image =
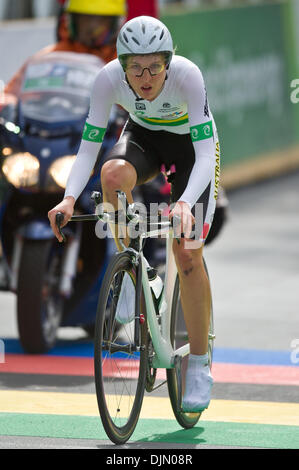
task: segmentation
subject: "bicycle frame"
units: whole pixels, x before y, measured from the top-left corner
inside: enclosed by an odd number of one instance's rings
[[[152,364],[154,368],[171,368],[175,367],[175,361],[177,357],[182,357],[190,353],[189,343],[176,350],[174,350],[171,344],[170,332],[172,299],[177,272],[176,265],[172,249],[172,243],[174,239],[172,223],[168,220],[164,222],[156,222],[157,227],[162,226],[159,230],[159,235],[166,235],[166,257],[165,270],[164,293],[167,305],[167,308],[161,317],[161,328],[158,322],[147,272],[142,249],[143,239],[148,238],[157,234],[157,229],[146,231],[141,231],[139,243],[139,251],[133,250],[137,259],[137,265],[141,260],[142,276],[142,283],[145,299],[147,317],[147,321],[155,353]],[[125,194],[121,191],[117,191],[122,210],[129,215],[129,219],[136,224],[141,223],[141,227],[146,221],[139,215],[133,214],[132,205],[128,205]],[[101,219],[109,223],[109,213],[98,213]],[[121,244],[124,250],[132,250],[132,248],[128,248],[123,244]]]
[[[161,326],[159,325],[145,263],[142,248],[142,239],[148,238],[157,234],[157,229],[146,231],[145,229],[140,235],[139,251],[127,247],[119,240],[123,249],[132,252],[135,256],[137,265],[141,266],[142,283],[145,299],[147,317],[147,321],[155,353],[152,366],[155,368],[164,368],[169,369],[175,367],[176,359],[181,358],[189,354],[190,350],[189,343],[176,350],[174,350],[171,344],[170,331],[171,319],[172,299],[177,272],[172,246],[174,238],[173,228],[171,222],[169,221],[155,224],[163,227],[158,230],[160,235],[166,235],[166,252],[164,292],[167,308],[161,317]],[[110,224],[115,221],[114,214],[103,211],[97,195],[93,195],[92,197],[97,205],[95,214],[72,216],[71,221],[100,221]],[[137,224],[145,222],[139,215],[130,213],[130,209],[133,205],[128,205],[125,194],[121,191],[117,191],[122,208],[125,214],[129,213],[129,220]],[[122,222],[127,226],[127,222]]]
[[[94,214],[72,216],[71,221],[101,221],[108,224],[115,239],[118,251],[110,263],[100,292],[96,325],[95,350],[95,380],[98,405],[103,425],[109,438],[117,444],[122,444],[128,440],[134,431],[137,423],[145,390],[151,392],[167,382],[172,409],[179,424],[186,429],[193,427],[198,421],[202,411],[185,412],[182,407],[183,381],[184,372],[182,359],[190,353],[190,345],[186,344],[176,349],[172,345],[174,326],[172,313],[177,317],[180,299],[177,278],[177,269],[172,248],[177,230],[181,225],[180,218],[173,217],[171,221],[167,218],[163,220],[132,213],[135,205],[128,205],[124,192],[116,191],[124,199],[118,212],[112,207],[111,212],[105,211],[99,193],[95,192],[92,196],[96,204],[96,209]],[[166,244],[165,277],[162,296],[158,311],[148,274],[148,264],[143,254],[143,240],[156,235],[166,236]],[[128,323],[128,332],[126,332],[125,322],[119,321],[124,324],[124,328],[119,335],[117,327],[116,307],[120,297],[121,284],[116,286],[115,300],[110,315],[106,315],[107,301],[110,294],[111,286],[115,287],[115,275],[128,272],[135,286],[135,310],[134,329]],[[135,363],[133,367],[133,375],[127,373],[127,360],[119,364],[115,363],[113,353],[127,353],[128,359],[138,360],[140,351],[140,362],[136,361],[137,375],[135,378]],[[107,352],[117,370],[117,377],[113,371],[111,376],[104,371],[106,358],[102,351]],[[157,368],[166,369],[166,380],[155,386]],[[55,221],[62,236],[61,226],[64,216],[59,212]],[[108,404],[107,399],[111,394],[111,386],[106,389],[105,385],[111,378],[113,384],[112,393],[113,402]],[[124,225],[129,230],[120,236],[118,230],[112,230],[119,225]],[[131,222],[138,225],[137,239],[133,232]],[[143,302],[146,309],[146,325],[142,313]],[[115,397],[125,398],[122,407],[118,398],[115,403]],[[133,383],[132,395],[127,382]],[[130,240],[128,248],[122,237]],[[115,325],[116,336],[111,333]],[[209,333],[209,339],[214,339],[214,335]],[[124,422],[119,422],[118,418],[125,418]],[[115,387],[120,381],[120,389]],[[124,375],[122,375],[122,366],[124,366]],[[128,399],[131,403],[128,409]],[[173,302],[173,295],[175,299],[175,306]],[[108,326],[104,324],[108,319]],[[165,300],[167,305],[164,310]],[[124,277],[120,277],[120,283]]]

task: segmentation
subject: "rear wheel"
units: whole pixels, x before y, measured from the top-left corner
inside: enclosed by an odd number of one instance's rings
[[[183,412],[181,406],[181,399],[184,389],[185,376],[188,362],[188,355],[183,358],[181,363],[177,368],[167,369],[167,381],[170,400],[175,417],[180,425],[185,428],[191,428],[197,423],[201,415],[201,412],[191,413]],[[188,336],[180,299],[180,286],[178,274],[177,276],[174,289],[172,302],[170,334],[173,348],[176,349],[188,343]],[[209,341],[208,352],[210,369],[212,364],[213,344],[214,334],[213,313],[213,309],[211,305],[209,337]],[[205,268],[207,272],[206,263]],[[179,368],[179,374],[177,373]]]
[[[97,313],[94,346],[96,392],[99,410],[103,425],[109,438],[116,444],[123,444],[130,438],[137,424],[143,400],[147,369],[147,331],[146,322],[141,322],[137,319],[122,325],[121,330],[115,316],[124,276],[126,272],[130,277],[132,283],[131,287],[136,297],[136,268],[132,263],[130,255],[126,252],[118,254],[111,260],[104,277],[100,293]],[[138,303],[142,295],[138,293]],[[134,342],[137,337],[138,343]]]

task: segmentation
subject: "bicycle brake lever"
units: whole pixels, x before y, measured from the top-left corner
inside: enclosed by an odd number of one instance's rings
[[[62,237],[64,243],[66,240],[66,238],[64,234],[61,229],[61,223],[63,222],[64,218],[64,214],[60,212],[59,211],[56,215],[56,219],[55,219],[57,227],[58,227],[59,233]]]

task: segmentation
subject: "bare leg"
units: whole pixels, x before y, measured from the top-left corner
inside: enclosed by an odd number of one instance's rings
[[[137,176],[135,168],[128,162],[122,159],[115,159],[107,162],[103,165],[101,173],[101,180],[103,192],[104,201],[114,205],[115,209],[117,209],[117,197],[116,190],[121,190],[125,192],[129,203],[133,203],[132,191],[136,184]]]
[[[135,168],[128,162],[122,159],[115,159],[107,162],[103,165],[101,173],[101,179],[104,203],[108,203],[113,205],[114,209],[118,211],[118,199],[116,190],[121,190],[126,193],[127,200],[130,204],[133,203],[132,191],[136,184],[137,176]],[[118,233],[116,225],[109,224],[113,233],[115,241],[119,249],[118,239],[117,235]],[[128,242],[128,237],[123,241],[127,246]]]
[[[187,245],[188,241],[181,239],[179,245],[175,239],[173,247],[177,264],[180,281],[182,307],[184,312],[184,317],[188,333],[190,348],[190,354],[188,358],[188,365],[185,378],[184,393],[182,404],[183,410],[187,412],[197,412],[202,411],[209,406],[211,390],[213,380],[208,363],[208,338],[210,318],[211,299],[210,286],[209,280],[205,270],[202,255],[202,248],[188,249]]]
[[[173,247],[180,280],[181,298],[185,321],[188,333],[190,345],[190,350],[191,354],[202,355],[207,353],[208,349],[208,338],[210,318],[211,299],[210,284],[204,266],[202,256],[202,248],[192,249],[185,248],[186,239],[181,239],[179,245],[175,239]]]

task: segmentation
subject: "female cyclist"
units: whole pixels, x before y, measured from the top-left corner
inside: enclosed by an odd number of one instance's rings
[[[64,212],[64,226],[73,214],[75,202],[87,183],[103,140],[111,107],[116,102],[129,112],[129,118],[119,139],[102,166],[101,179],[104,201],[111,203],[117,209],[117,198],[115,190],[119,189],[125,192],[129,202],[133,202],[132,197],[133,188],[150,180],[158,174],[162,164],[168,169],[175,164],[176,171],[173,186],[172,199],[175,203],[169,216],[181,215],[183,238],[174,242],[173,249],[180,280],[181,298],[190,344],[190,350],[183,403],[183,411],[201,411],[208,407],[213,380],[208,363],[208,335],[211,300],[210,287],[203,262],[202,254],[204,242],[210,229],[215,209],[219,180],[219,145],[216,127],[209,106],[204,81],[200,69],[188,59],[174,54],[172,37],[166,26],[160,20],[147,16],[132,18],[122,26],[117,39],[117,58],[106,65],[99,73],[94,85],[90,103],[90,111],[83,133],[81,145],[69,177],[63,201],[49,212],[50,223],[57,238],[62,241],[55,223],[56,212]],[[191,228],[198,223],[198,214],[201,214],[201,229],[191,244]]]

